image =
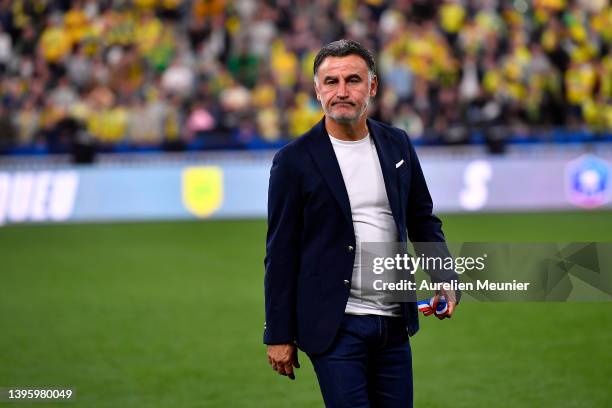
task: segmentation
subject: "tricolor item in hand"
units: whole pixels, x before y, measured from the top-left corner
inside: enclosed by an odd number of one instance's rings
[[[447,316],[448,308],[448,304],[444,296],[439,296],[438,299],[437,305],[434,305],[434,297],[427,299],[422,300],[417,302],[418,310],[422,312],[424,316],[428,316],[433,314],[440,319],[442,319]]]

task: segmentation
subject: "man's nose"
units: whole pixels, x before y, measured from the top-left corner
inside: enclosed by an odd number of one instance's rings
[[[337,93],[337,97],[342,98],[344,98],[348,96],[347,87],[345,82],[341,81],[340,81],[338,85]]]

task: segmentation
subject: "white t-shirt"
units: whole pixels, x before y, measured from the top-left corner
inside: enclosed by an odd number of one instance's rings
[[[369,135],[359,141],[346,141],[337,139],[330,135],[330,139],[336,156],[349,197],[353,224],[356,238],[356,253],[353,271],[350,296],[344,313],[360,315],[371,314],[389,316],[400,316],[400,307],[398,303],[386,303],[360,298],[359,294],[361,286],[359,256],[361,242],[396,242],[398,237],[395,222],[389,204],[380,163],[374,142]]]

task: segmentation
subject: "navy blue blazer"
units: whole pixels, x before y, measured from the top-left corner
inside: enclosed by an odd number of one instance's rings
[[[309,131],[277,152],[274,158],[270,174],[268,201],[268,226],[265,263],[265,304],[266,320],[264,332],[264,344],[296,343],[304,352],[315,354],[323,352],[330,346],[338,331],[349,295],[356,245],[348,194],[331,142],[322,120]],[[432,200],[414,149],[405,131],[368,119],[367,124],[378,153],[389,203],[401,242],[443,242],[444,238],[439,218],[432,214]],[[402,313],[409,335],[414,335],[419,329],[416,303],[402,303]]]

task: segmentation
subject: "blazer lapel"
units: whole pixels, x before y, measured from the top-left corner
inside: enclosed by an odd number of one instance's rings
[[[352,228],[352,218],[349,197],[333,147],[325,128],[323,119],[314,127],[314,133],[310,139],[309,148],[312,157],[328,186],[332,194],[340,207],[343,214]]]
[[[401,237],[400,219],[401,221],[400,213],[401,205],[400,201],[398,172],[395,166],[397,156],[393,154],[395,150],[392,140],[387,136],[386,132],[375,123],[368,119],[367,123],[369,129],[370,135],[373,139],[376,147],[382,171],[389,203],[398,231]]]

